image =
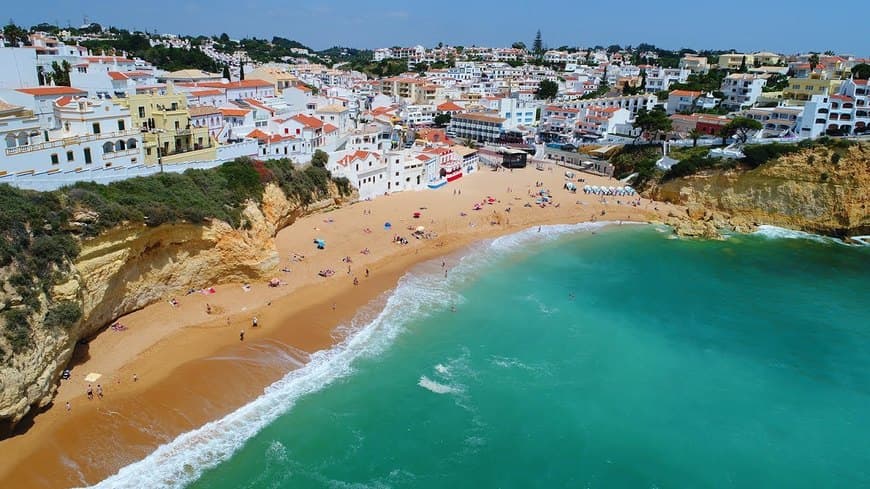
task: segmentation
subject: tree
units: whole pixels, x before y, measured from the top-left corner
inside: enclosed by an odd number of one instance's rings
[[[319,149],[317,149],[312,156],[311,161],[312,166],[321,168],[325,168],[325,167],[328,162],[329,158],[329,154]]]
[[[445,127],[450,123],[451,119],[451,115],[448,113],[440,113],[435,116],[433,120],[434,124],[439,127]]]
[[[808,62],[810,66],[810,71],[814,71],[817,66],[819,65],[820,59],[818,53],[814,53],[809,57]]]
[[[3,28],[3,36],[11,47],[17,47],[20,43],[25,45],[29,43],[29,36],[26,30],[10,21],[10,23]]]
[[[223,68],[223,75],[222,73],[223,78],[229,81],[231,81],[231,76],[230,72],[229,67],[226,63]]]
[[[244,61],[240,60],[239,67],[239,81],[243,81],[245,79],[244,66]]]
[[[56,61],[52,62],[52,71],[51,78],[56,86],[70,86],[70,75],[71,66],[69,62],[64,59],[60,64]]]
[[[549,80],[542,80],[539,84],[538,88],[536,92],[536,98],[540,99],[544,99],[548,100],[554,98],[558,93],[558,85],[556,82]]]
[[[693,128],[693,129],[689,131],[688,136],[692,139],[693,143],[693,147],[697,147],[697,142],[699,138],[704,134],[696,128]]]
[[[526,50],[526,44],[520,41],[517,41],[512,44],[512,48],[515,49],[522,50]]]
[[[743,145],[747,142],[749,135],[755,131],[761,130],[764,126],[758,121],[750,118],[742,117],[737,117],[729,122],[726,127]]]
[[[854,66],[851,71],[854,79],[862,80],[866,80],[870,79],[870,64],[861,63]]]
[[[621,51],[621,46],[617,44],[613,44],[615,45],[611,45],[606,48],[606,52],[609,54],[614,54],[620,51]]]
[[[672,122],[665,111],[662,107],[657,107],[650,111],[644,108],[639,110],[635,119],[634,127],[642,129],[636,138],[640,138],[643,134],[648,134],[652,136],[651,139],[656,139],[659,133],[669,131],[672,127]]]
[[[739,68],[739,72],[741,73],[745,73],[749,70],[747,70],[746,60],[746,56],[743,56],[741,62],[741,64]]]
[[[542,57],[543,53],[543,46],[542,35],[540,29],[538,29],[535,38],[533,42],[533,54],[538,57]]]

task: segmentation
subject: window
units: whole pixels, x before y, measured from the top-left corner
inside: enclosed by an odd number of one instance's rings
[[[92,124],[93,135],[94,134],[100,134],[100,124],[97,122],[96,122]]]
[[[54,165],[58,165],[59,163],[59,158],[58,154],[51,154],[51,164]]]
[[[125,121],[123,120],[118,120],[117,123],[119,132],[120,131],[124,131],[125,129]]]
[[[138,107],[138,113],[140,118],[145,118],[145,109],[143,106],[139,106],[141,107]]]
[[[73,151],[67,151],[66,154],[66,158],[68,162],[73,162],[74,160],[74,155]]]
[[[86,148],[82,151],[84,151],[84,155],[85,163],[87,164],[91,164],[92,162],[91,152],[90,148]]]

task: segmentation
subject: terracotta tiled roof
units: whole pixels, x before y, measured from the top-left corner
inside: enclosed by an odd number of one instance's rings
[[[436,109],[439,111],[460,111],[464,110],[464,108],[451,101],[447,101],[437,106]]]
[[[193,91],[189,94],[196,97],[215,96],[219,96],[224,94],[223,90],[215,89],[207,89],[203,90]]]
[[[130,77],[121,72],[113,71],[109,71],[108,74],[111,79],[114,80],[118,81],[122,80],[126,80]]]
[[[327,133],[331,133],[336,131],[339,129],[335,126],[328,123],[324,125],[324,132]]]
[[[290,118],[310,128],[317,129],[323,128],[323,122],[316,118],[302,114],[297,115]]]
[[[250,110],[238,108],[220,108],[219,110],[223,116],[243,117],[247,115],[250,111]]]
[[[669,96],[690,97],[699,97],[702,95],[702,91],[679,90],[675,90],[670,92]]]
[[[84,95],[88,93],[86,91],[75,88],[63,86],[46,86],[42,87],[22,88],[15,89],[16,91],[36,96],[51,96],[74,95]]]

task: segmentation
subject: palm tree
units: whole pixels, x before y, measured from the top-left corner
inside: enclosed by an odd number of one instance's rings
[[[693,128],[690,132],[689,130],[688,136],[692,139],[693,143],[693,147],[697,147],[697,142],[699,138],[704,134],[696,128]]]

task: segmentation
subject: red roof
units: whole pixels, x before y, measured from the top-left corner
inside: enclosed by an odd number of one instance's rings
[[[71,102],[72,101],[72,97],[68,96],[63,96],[55,101],[56,105],[61,106],[65,106]]]
[[[671,92],[670,91],[670,95],[684,97],[698,97],[702,95],[702,92],[698,91],[682,90],[675,90]]]
[[[113,80],[124,80],[128,79],[128,76],[121,72],[113,71],[109,71],[108,73],[109,77]]]
[[[452,101],[447,101],[437,106],[437,111],[462,111],[465,109]]]
[[[331,133],[338,130],[339,129],[335,126],[327,123],[327,124],[324,125],[324,132],[329,133]]]
[[[316,118],[302,114],[297,115],[290,118],[310,128],[317,129],[323,129],[323,122]]]
[[[196,97],[212,96],[216,96],[223,95],[224,92],[218,89],[208,89],[204,90],[193,91],[189,94]]]
[[[375,154],[366,151],[358,150],[353,153],[354,154],[349,154],[344,157],[338,161],[339,165],[346,166],[357,159],[364,160],[371,156]]]
[[[848,96],[837,94],[829,96],[832,99],[834,99],[848,102],[852,102],[853,98]]]
[[[16,91],[36,96],[50,96],[73,95],[79,95],[86,94],[86,91],[75,88],[64,86],[42,86],[44,87],[21,88],[16,89]]]
[[[223,116],[227,116],[242,117],[246,116],[250,111],[250,110],[238,108],[219,108],[220,111]]]

